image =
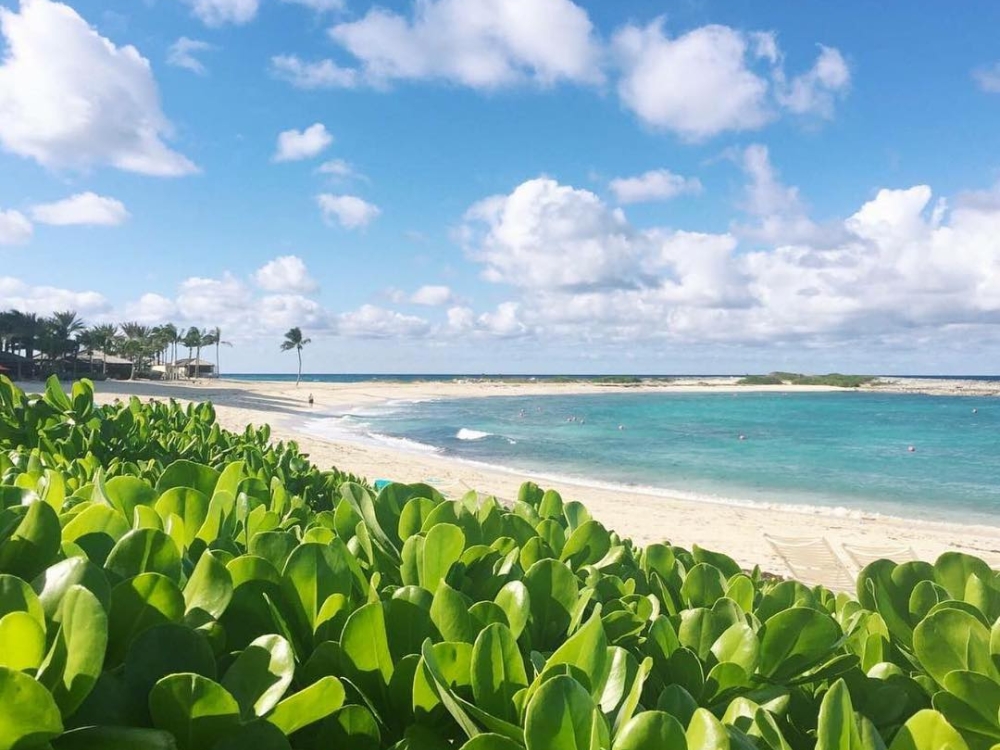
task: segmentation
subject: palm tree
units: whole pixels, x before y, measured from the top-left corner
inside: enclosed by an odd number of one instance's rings
[[[38,340],[43,331],[43,320],[36,314],[13,311],[13,323],[14,331],[13,338],[17,349],[23,352],[23,356],[29,362],[29,368],[34,369],[34,355]],[[22,378],[21,360],[18,360],[18,380]]]
[[[93,327],[90,331],[92,338],[93,347],[100,350],[103,354],[102,372],[106,377],[107,369],[107,357],[115,345],[115,341],[117,334],[117,325],[113,324],[103,324]]]
[[[207,334],[206,346],[214,344],[216,357],[216,378],[221,377],[220,356],[219,349],[221,345],[232,347],[230,342],[221,340],[221,329],[217,326]]]
[[[120,325],[125,338],[122,348],[126,355],[132,362],[133,366],[130,376],[130,380],[134,379],[138,371],[142,370],[144,359],[151,345],[152,335],[150,327],[134,322],[125,322]]]
[[[302,364],[302,357],[301,353],[304,346],[312,342],[310,338],[303,338],[302,332],[299,327],[293,327],[285,334],[285,338],[280,347],[282,351],[296,350],[298,357],[298,369],[296,383],[298,387],[301,378]]]
[[[168,376],[172,377],[176,377],[175,369],[173,366],[176,362],[176,345],[180,342],[181,338],[177,328],[174,324],[169,323],[161,326],[162,338],[165,343],[166,351],[169,351],[171,355],[170,367],[166,368]]]
[[[52,341],[51,359],[55,361],[58,357],[73,353],[73,375],[76,376],[77,368],[77,357],[79,346],[74,335],[78,334],[86,328],[83,321],[77,316],[76,312],[67,310],[54,313],[48,321],[51,327]]]

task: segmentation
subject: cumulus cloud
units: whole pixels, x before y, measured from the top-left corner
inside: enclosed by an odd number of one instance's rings
[[[305,264],[300,257],[292,255],[275,258],[254,272],[254,279],[259,287],[270,292],[307,294],[318,290],[318,283],[311,277]]]
[[[41,315],[48,315],[58,310],[75,310],[83,317],[101,314],[111,309],[109,301],[100,293],[93,291],[79,292],[56,287],[29,284],[22,280],[7,276],[0,276],[0,297],[5,308],[35,313]]]
[[[175,319],[178,314],[177,304],[172,300],[157,293],[145,293],[138,300],[126,303],[124,310],[124,317],[146,325],[161,325],[166,321]]]
[[[781,52],[773,33],[747,32],[722,25],[703,26],[674,37],[668,35],[663,17],[643,26],[628,24],[613,34],[612,49],[621,73],[617,90],[624,105],[650,126],[676,133],[687,140],[700,141],[725,131],[756,130],[779,116],[781,110],[831,117],[836,99],[849,89],[850,71],[840,51],[823,45],[813,68],[787,81]]]
[[[259,8],[259,0],[182,0],[191,7],[192,13],[206,25],[212,27],[218,27],[228,24],[241,25],[247,23],[255,18]]]
[[[744,33],[726,26],[712,25],[695,29],[675,38],[668,37],[661,18],[645,27],[627,25],[614,35],[613,46],[623,72],[617,89],[624,104],[650,125],[674,131],[691,140],[701,139],[728,130],[738,131],[758,128],[773,118],[774,114],[768,100],[768,80],[750,67],[762,52]]]
[[[410,297],[410,301],[414,304],[429,306],[441,306],[447,304],[453,300],[453,294],[450,287],[442,285],[424,285],[415,291]]]
[[[850,85],[850,71],[842,54],[836,49],[820,45],[820,53],[813,67],[805,73],[796,76],[786,83],[782,71],[776,70],[777,99],[780,104],[794,114],[811,114],[826,118],[832,117],[837,99],[845,95]]]
[[[355,229],[365,227],[380,215],[381,211],[377,206],[353,195],[339,195],[325,193],[317,195],[316,199],[324,219],[329,222],[335,220],[343,227],[347,229]]]
[[[470,256],[483,264],[486,278],[519,291],[520,298],[488,315],[458,305],[447,310],[447,328],[452,332],[509,331],[595,343],[663,339],[688,342],[757,343],[855,341],[859,339],[934,335],[950,326],[992,325],[1000,321],[1000,190],[960,196],[952,208],[934,199],[929,186],[883,190],[838,224],[836,240],[820,242],[807,238],[754,249],[743,247],[738,234],[714,234],[662,228],[640,231],[622,214],[589,192],[541,178],[521,184],[508,195],[491,198],[470,208],[465,238]],[[781,184],[761,151],[753,151],[750,164],[762,172],[759,185],[747,195],[748,209],[767,216],[801,205],[797,192]]]
[[[322,123],[316,123],[301,131],[292,129],[279,133],[276,150],[271,161],[280,162],[295,161],[311,158],[317,155],[327,148],[333,141],[333,137]]]
[[[619,203],[623,204],[652,201],[667,200],[683,194],[697,194],[702,192],[702,183],[696,178],[690,178],[675,174],[666,169],[648,171],[638,176],[617,178],[610,182],[609,187]]]
[[[972,77],[980,89],[988,93],[1000,93],[1000,62],[989,65],[980,67],[972,71]]]
[[[39,223],[60,226],[75,225],[116,226],[122,224],[129,218],[129,214],[122,202],[113,198],[101,196],[89,191],[55,202],[35,205],[31,209],[31,215],[34,221]]]
[[[119,47],[100,35],[70,6],[48,0],[22,0],[19,13],[0,6],[0,30],[8,46],[0,68],[0,145],[9,152],[32,159],[47,167],[85,169],[92,166],[110,165],[122,170],[160,176],[177,176],[197,171],[192,162],[166,145],[173,128],[161,110],[158,90],[148,62],[132,45]]]
[[[215,46],[210,43],[182,36],[175,41],[168,50],[167,63],[173,66],[183,68],[200,75],[205,75],[207,71],[206,67],[197,56],[198,53],[214,50]]]
[[[381,86],[397,80],[441,80],[484,90],[530,81],[546,86],[562,81],[593,83],[602,81],[600,45],[586,11],[569,0],[534,0],[530,5],[518,0],[426,0],[415,4],[412,18],[381,8],[372,8],[360,19],[335,25],[329,35],[358,60],[359,70],[367,82]]]
[[[492,281],[530,288],[560,288],[574,290],[612,286],[633,286],[641,282],[642,271],[637,261],[642,237],[627,221],[621,210],[608,207],[595,193],[559,184],[550,178],[539,178],[522,183],[510,195],[490,197],[472,206],[466,214],[466,238],[472,257],[485,264],[484,277]]]
[[[336,329],[339,334],[352,337],[367,338],[420,337],[429,333],[431,329],[429,322],[417,316],[406,315],[369,304],[365,304],[356,310],[340,314],[336,320]]]
[[[353,88],[359,83],[357,71],[339,66],[330,59],[324,59],[310,62],[303,60],[295,55],[276,55],[270,59],[270,72],[274,77],[287,82],[300,89]]]
[[[26,243],[31,237],[33,233],[33,226],[24,214],[15,210],[0,210],[0,245],[16,245]]]

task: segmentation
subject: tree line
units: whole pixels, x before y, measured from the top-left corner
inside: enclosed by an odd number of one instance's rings
[[[0,353],[16,355],[17,378],[38,374],[67,373],[70,367],[75,377],[81,364],[85,364],[93,376],[95,351],[120,357],[132,364],[130,378],[145,373],[154,365],[177,361],[178,347],[188,348],[188,358],[200,360],[202,349],[215,346],[216,376],[219,372],[219,347],[231,345],[222,336],[221,328],[201,329],[192,326],[185,330],[172,324],[149,326],[136,322],[106,323],[89,326],[72,310],[60,311],[47,316],[16,310],[0,311]],[[100,375],[107,376],[107,357],[100,357]]]

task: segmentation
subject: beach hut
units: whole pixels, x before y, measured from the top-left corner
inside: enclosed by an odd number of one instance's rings
[[[183,377],[191,378],[206,377],[214,377],[215,373],[215,367],[213,363],[201,359],[193,358],[184,358],[177,360],[174,366],[179,369]]]

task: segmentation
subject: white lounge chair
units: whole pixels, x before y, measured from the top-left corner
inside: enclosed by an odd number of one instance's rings
[[[913,549],[909,546],[897,547],[886,547],[848,544],[844,542],[842,546],[847,554],[860,570],[864,568],[871,563],[881,559],[888,559],[898,564],[919,560]]]
[[[793,577],[808,586],[822,585],[835,591],[853,591],[855,587],[855,580],[850,574],[841,560],[825,538],[795,538],[766,535],[764,537],[785,564]]]

